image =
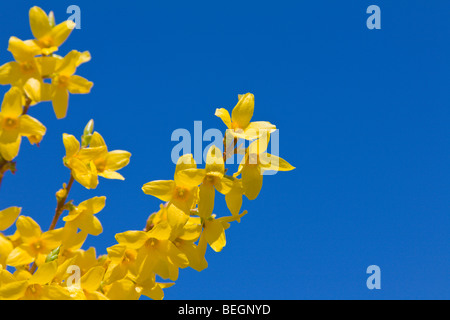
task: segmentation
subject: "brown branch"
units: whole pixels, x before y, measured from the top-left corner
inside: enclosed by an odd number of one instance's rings
[[[56,209],[55,210],[55,214],[53,218],[52,222],[49,228],[49,231],[54,229],[60,216],[64,210],[64,208],[68,196],[74,181],[74,178],[72,174],[66,188],[64,189],[66,190],[65,195],[58,200]]]

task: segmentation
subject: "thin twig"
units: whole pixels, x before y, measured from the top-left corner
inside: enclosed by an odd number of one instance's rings
[[[52,222],[49,228],[49,231],[54,229],[60,216],[64,210],[64,208],[68,196],[74,181],[74,178],[72,174],[67,185],[65,194],[62,198],[61,197],[57,203],[57,206],[55,210],[55,214],[53,218]]]

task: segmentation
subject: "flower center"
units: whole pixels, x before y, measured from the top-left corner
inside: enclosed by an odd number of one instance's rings
[[[174,194],[174,198],[178,199],[179,200],[186,200],[189,195],[189,190],[186,188],[177,186],[175,189]]]
[[[39,43],[41,47],[48,47],[46,48],[53,46],[54,42],[52,37],[50,36],[45,36],[39,39]]]
[[[21,71],[25,74],[30,74],[34,72],[35,70],[33,63],[32,63],[28,61],[26,62],[24,62],[20,63],[20,67]]]
[[[37,253],[41,252],[43,249],[43,245],[41,241],[40,240],[36,240],[38,241],[35,241],[32,245],[33,250]]]
[[[38,284],[35,284],[28,286],[25,294],[26,297],[31,297],[31,298],[35,297],[39,297],[41,293],[42,289],[40,285]]]
[[[102,158],[101,158],[94,160],[94,163],[96,167],[98,172],[103,172],[105,170],[106,166],[106,159]]]
[[[136,253],[129,249],[128,248],[125,252],[123,260],[124,265],[125,264],[129,264],[135,261],[136,257]]]
[[[70,79],[70,77],[64,75],[60,75],[56,77],[55,80],[56,85],[60,87],[67,87],[69,83]]]
[[[147,240],[145,244],[145,245],[147,248],[151,248],[155,247],[158,243],[158,240],[153,238],[151,238]]]
[[[5,117],[3,120],[2,127],[6,130],[12,130],[17,128],[19,123],[18,119],[17,118],[13,118]]]

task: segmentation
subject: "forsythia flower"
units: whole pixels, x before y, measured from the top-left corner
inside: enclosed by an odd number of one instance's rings
[[[73,94],[82,94],[89,93],[93,85],[93,83],[80,76],[74,74],[78,65],[80,64],[80,61],[84,61],[81,53],[75,50],[71,50],[61,61],[57,61],[55,69],[52,75],[52,96],[51,98],[54,111],[57,118],[60,119],[65,117],[67,112],[69,96],[69,92]]]
[[[119,150],[108,151],[107,147],[105,142],[99,133],[95,132],[91,135],[89,147],[81,147],[79,142],[73,135],[63,134],[63,140],[66,151],[66,155],[64,158],[64,162],[67,167],[71,169],[74,179],[84,186],[89,189],[95,188],[98,184],[98,175],[108,179],[115,179],[124,180],[123,176],[116,171],[121,169],[129,163],[131,154],[127,151]]]
[[[53,14],[52,12],[49,16],[40,8],[36,6],[29,10],[29,17],[31,30],[35,39],[33,42],[40,48],[43,55],[49,55],[58,50],[58,47],[63,44],[74,28],[75,27],[75,23],[71,21],[65,21],[57,25],[55,23]]]
[[[40,50],[33,43],[25,42],[15,37],[11,37],[9,40],[9,44],[8,49],[12,54],[15,60],[16,61],[8,62],[0,67],[0,84],[4,85],[9,84],[16,86],[21,87],[31,78],[40,78],[40,67],[35,58],[35,55],[39,53]]]
[[[54,262],[47,263],[40,266],[32,276],[29,272],[25,272],[28,274],[23,276],[27,279],[15,279],[8,283],[0,287],[0,299],[17,300],[17,299],[30,300],[65,300],[70,298],[68,291],[63,287],[56,285],[48,285],[53,279],[57,271],[57,261],[52,261]]]
[[[203,227],[203,232],[199,241],[201,242],[206,241],[215,252],[220,252],[226,244],[225,230],[229,228],[229,222],[234,221],[239,219],[243,216],[247,214],[247,211],[244,212],[236,216],[224,217],[216,218],[212,216],[207,219],[205,219]]]
[[[245,93],[247,94],[237,96],[240,98],[238,102],[232,111],[231,118],[228,111],[223,108],[216,109],[215,115],[222,119],[222,120],[229,130],[228,131],[235,137],[250,140],[256,139],[261,135],[260,131],[272,133],[277,127],[269,122],[263,121],[250,122],[254,111],[254,95],[250,93]]]
[[[93,159],[98,175],[110,179],[115,179],[124,180],[124,177],[116,171],[121,169],[129,164],[131,153],[121,150],[115,150],[108,152],[106,144],[102,136],[98,132],[94,132],[91,139],[90,144],[90,148],[100,148],[101,152]]]
[[[63,134],[63,142],[66,150],[66,154],[63,160],[64,164],[70,169],[73,177],[77,181],[86,188],[91,189],[96,188],[98,184],[98,180],[97,171],[93,160],[97,155],[104,152],[105,147],[89,148],[80,148],[80,143],[73,135]]]
[[[18,88],[13,87],[5,94],[0,113],[0,155],[6,160],[10,161],[17,156],[21,144],[22,136],[28,137],[31,143],[36,143],[40,142],[47,129],[36,119],[23,113],[22,102],[22,93]]]
[[[5,264],[12,266],[19,266],[35,262],[38,266],[44,263],[46,257],[50,251],[56,248],[61,244],[62,228],[45,232],[43,233],[40,227],[31,217],[19,216],[16,222],[16,226],[22,242],[19,246],[15,247],[13,251],[9,255]]]
[[[99,235],[103,230],[101,223],[95,215],[104,208],[105,204],[106,197],[96,197],[82,202],[68,213],[70,214],[63,218],[63,219],[69,227],[74,227],[78,228],[87,233],[95,236]]]
[[[242,184],[244,193],[249,200],[254,200],[258,195],[262,187],[263,177],[264,171],[272,170],[279,171],[289,171],[295,169],[287,161],[274,155],[268,154],[266,151],[269,140],[269,134],[265,134],[259,139],[251,143],[247,149],[246,154],[240,163],[238,171],[233,175],[236,177],[242,173]]]
[[[174,180],[158,180],[149,182],[143,185],[142,189],[145,194],[154,196],[163,201],[169,201],[186,213],[189,214],[197,194],[198,185],[202,182],[197,179],[192,179],[188,176],[178,174],[184,170],[196,168],[196,164],[191,154],[180,157],[177,163],[174,176]]]
[[[224,177],[225,170],[223,158],[220,150],[215,146],[211,146],[207,154],[206,164],[205,169],[187,169],[180,172],[179,174],[183,179],[183,181],[193,181],[194,183],[201,184],[199,188],[199,201],[198,210],[200,217],[207,218],[212,214],[214,207],[215,189],[223,194],[227,194],[232,189],[232,180]]]

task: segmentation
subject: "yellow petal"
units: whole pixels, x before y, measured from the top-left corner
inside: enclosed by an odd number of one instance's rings
[[[24,242],[28,242],[37,238],[41,236],[41,229],[39,225],[30,217],[24,216],[19,216],[18,220],[17,218],[16,226],[21,238]]]
[[[104,196],[100,196],[102,197],[95,197],[84,201],[79,204],[78,208],[83,208],[86,212],[91,214],[95,214],[101,211],[105,206],[106,197]]]
[[[221,222],[214,220],[210,220],[212,221],[207,221],[206,220],[205,225],[206,223],[204,233],[206,240],[214,251],[219,252],[221,251],[226,244],[226,240],[225,233],[223,226]]]
[[[170,201],[175,187],[175,182],[171,180],[155,180],[157,181],[152,181],[147,183],[143,185],[142,189],[144,193],[150,195],[154,196],[163,201]]]
[[[90,147],[106,147],[106,144],[103,138],[99,133],[95,131],[92,135],[90,142]]]
[[[19,65],[17,62],[9,62],[0,66],[0,84],[3,85],[12,84],[19,80],[21,73]]]
[[[85,51],[81,53],[79,58],[76,64],[78,68],[78,66],[91,60],[91,56],[89,51]]]
[[[22,103],[22,93],[19,88],[15,87],[12,87],[9,91],[5,93],[2,104],[1,109],[1,114],[5,117],[17,119],[22,113],[23,112]]]
[[[72,135],[71,135],[64,133],[63,134],[63,143],[65,147],[66,153],[66,157],[69,158],[73,157],[79,150],[80,148],[80,144],[78,140]]]
[[[59,74],[63,75],[70,76],[74,74],[76,70],[77,64],[80,58],[81,53],[75,50],[72,50],[61,60],[58,63],[58,64],[56,72]]]
[[[6,264],[14,267],[28,264],[34,261],[35,257],[29,245],[25,244],[22,244],[11,251],[6,261]]]
[[[52,37],[54,46],[58,47],[62,45],[75,27],[75,23],[74,22],[70,20],[66,20],[57,25],[51,29],[50,37],[51,36]]]
[[[260,163],[262,172],[267,171],[265,170],[284,171],[290,171],[296,168],[291,165],[285,160],[277,156],[269,154],[265,154],[261,156],[260,157]]]
[[[129,161],[130,161],[131,153],[121,150],[115,150],[108,152],[108,153],[106,161],[106,168],[114,171],[119,170],[128,165]]]
[[[20,134],[28,137],[29,136],[36,136],[41,137],[45,135],[46,131],[46,127],[40,122],[36,119],[28,115],[22,115],[20,118],[20,124],[19,131],[20,129]]]
[[[198,246],[190,242],[183,242],[179,248],[186,256],[189,262],[189,266],[195,270],[200,272],[206,268],[207,268],[208,264],[204,257],[204,255]]]
[[[56,116],[59,120],[65,117],[67,112],[69,96],[67,89],[63,88],[58,88],[54,90],[54,95],[52,101],[53,108]]]
[[[29,14],[30,25],[33,36],[37,39],[38,39],[48,34],[51,30],[51,28],[47,14],[40,8],[36,6],[35,6],[30,9]]]
[[[76,221],[77,225],[81,230],[86,232],[89,234],[96,236],[102,233],[103,229],[101,224],[98,218],[90,214],[81,214],[77,220]]]
[[[64,232],[63,228],[59,228],[57,229],[51,230],[44,232],[41,236],[41,240],[47,249],[52,250],[58,247],[61,243],[63,238]]]
[[[226,109],[222,108],[219,108],[215,110],[215,115],[220,118],[227,127],[227,128],[231,128],[231,118],[229,113]]]
[[[242,198],[244,191],[242,187],[241,181],[237,179],[235,179],[233,183],[233,186],[230,192],[225,195],[225,198],[227,206],[231,213],[231,214],[235,216],[239,214],[242,204]]]
[[[182,156],[177,160],[177,162],[175,172],[175,177],[178,173],[178,172],[182,171],[186,169],[193,169],[197,168],[197,166],[192,154],[186,154]]]
[[[207,218],[210,217],[213,211],[214,207],[215,190],[213,186],[211,185],[206,184],[202,184],[199,188],[199,199],[198,208],[199,216],[203,218]]]
[[[89,93],[93,85],[93,83],[82,77],[77,75],[71,75],[70,80],[67,88],[70,93],[75,94],[82,94]]]
[[[56,274],[58,266],[57,262],[56,260],[51,262],[42,264],[36,271],[33,275],[29,280],[30,285],[31,284],[38,284],[43,285],[48,283],[51,282]]]
[[[142,231],[128,231],[126,232],[120,233],[115,235],[115,238],[119,244],[126,246],[128,248],[134,249],[138,249],[143,246],[146,241],[148,240],[148,236],[146,232]]]
[[[21,207],[10,207],[1,211],[0,212],[0,231],[6,230],[7,229],[12,225],[19,215],[21,211]]]
[[[113,282],[109,288],[108,289],[106,295],[109,299],[114,300],[138,300],[141,294],[136,291],[136,288],[134,283],[130,280],[126,279],[124,279],[117,281]]]
[[[81,286],[83,289],[89,292],[93,292],[98,289],[100,285],[103,278],[104,272],[105,274],[105,270],[102,266],[98,266],[92,268],[87,271],[85,275],[82,276],[80,280]]]
[[[34,56],[40,53],[41,49],[32,42],[26,42],[21,40],[16,37],[10,37],[9,42],[8,49],[13,55],[16,61],[20,62],[27,61],[28,61],[34,58]]]
[[[248,148],[248,152],[250,155],[250,157],[262,154],[266,152],[270,138],[270,134],[269,133],[265,133],[257,140],[251,143]],[[256,164],[257,162],[252,163],[250,160],[250,164]]]
[[[254,95],[248,92],[247,94],[240,96],[239,100],[237,104],[232,111],[231,119],[233,124],[237,124],[238,127],[244,129],[248,126],[253,115],[254,109]]]
[[[201,225],[189,224],[187,225],[185,225],[183,229],[181,234],[178,236],[178,240],[179,239],[187,241],[196,241],[199,237],[201,233]]]
[[[21,136],[18,135],[16,141],[12,143],[4,144],[0,144],[0,153],[3,158],[8,161],[12,161],[18,154],[20,148],[21,142]]]
[[[37,62],[41,69],[41,71],[42,77],[46,77],[48,78],[55,72],[57,64],[63,59],[61,58],[45,56],[41,56],[43,57],[37,57],[35,58]]]
[[[40,102],[41,100],[41,93],[42,89],[41,88],[42,82],[34,78],[29,78],[23,87],[23,88],[26,94],[32,101],[36,102]]]
[[[121,180],[125,180],[125,178],[119,173],[114,171],[108,170],[104,170],[103,172],[99,172],[98,175],[103,177],[107,179],[114,179]]]
[[[204,178],[206,173],[205,169],[200,169],[190,168],[192,169],[179,170],[175,176],[175,182],[177,186],[183,186],[181,187],[191,188],[197,186],[201,184]]]
[[[24,280],[26,281],[20,281],[9,283],[5,285],[0,288],[0,300],[17,300],[23,297],[28,286],[28,281]]]
[[[205,169],[208,174],[210,173],[215,174],[222,178],[222,177],[224,173],[224,165],[223,156],[221,150],[214,145],[213,144],[208,151],[206,160]]]
[[[72,298],[69,291],[65,288],[58,285],[47,285],[42,288],[42,300],[71,300]]]
[[[166,220],[154,226],[151,230],[147,232],[147,236],[150,238],[154,238],[160,240],[168,240],[171,234],[171,229],[169,224]]]
[[[255,165],[249,165],[243,167],[242,174],[242,183],[245,194],[249,200],[255,200],[258,195],[262,187],[263,177],[260,171],[259,166]]]

